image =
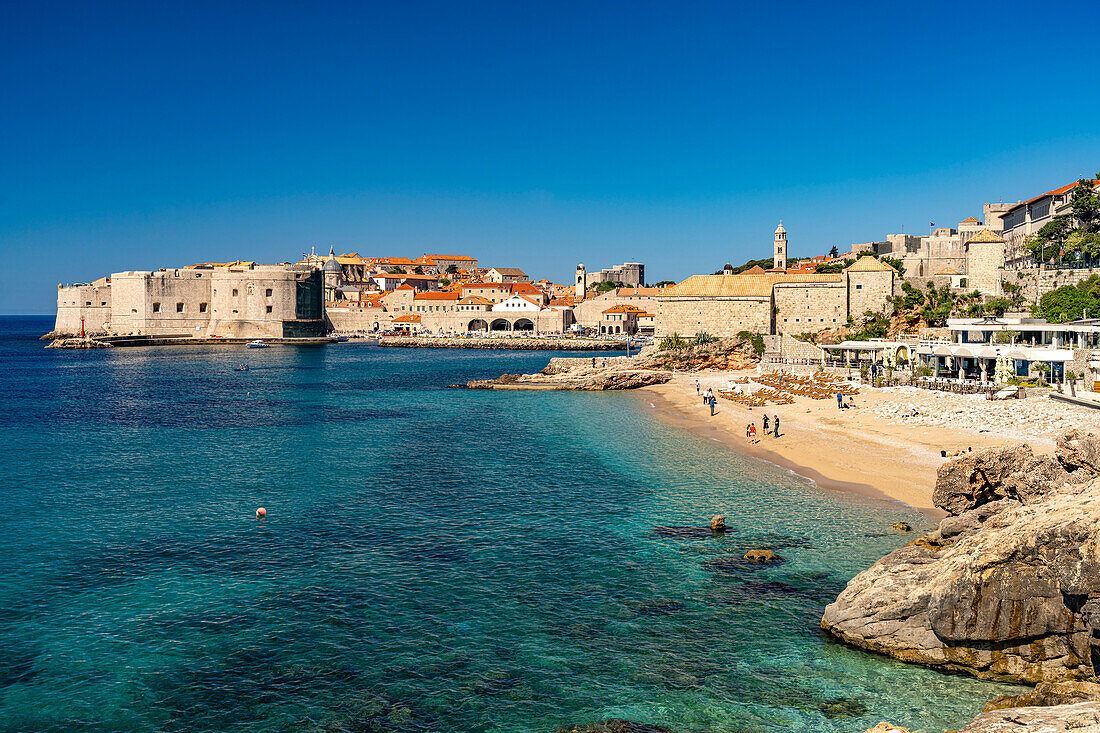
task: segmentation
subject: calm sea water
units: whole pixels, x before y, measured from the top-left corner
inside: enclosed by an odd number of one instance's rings
[[[542,367],[548,355],[536,353],[378,349],[366,346],[45,351],[36,337],[51,327],[49,319],[0,319],[0,480],[0,731],[539,731],[614,716],[663,724],[680,731],[857,731],[884,719],[927,731],[959,727],[1005,687],[940,674],[851,650],[823,639],[817,625],[822,609],[855,573],[905,540],[888,529],[892,522],[928,523],[911,509],[825,494],[793,476],[654,421],[637,395],[445,390],[449,383]],[[732,528],[725,538],[661,536],[655,526],[703,524],[716,512],[725,512]],[[748,567],[735,561],[751,547],[772,547],[787,560],[776,567]]]

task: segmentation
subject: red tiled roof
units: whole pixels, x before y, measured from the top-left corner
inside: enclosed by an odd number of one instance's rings
[[[448,291],[432,291],[428,292],[418,292],[414,297],[415,300],[458,300],[459,296],[456,292]]]
[[[623,304],[621,305],[617,305],[603,311],[603,313],[627,313],[631,312],[636,313],[642,313],[646,312],[642,309],[632,305]]]
[[[395,318],[393,322],[420,322],[422,318],[418,315],[413,315],[409,314],[411,315],[406,315]]]
[[[1048,192],[1044,193],[1022,202],[1012,207],[1008,211],[1010,212],[1046,197],[1063,194],[1071,190],[1076,186],[1078,182],[1074,182]],[[1100,184],[1100,180],[1086,180],[1086,183],[1090,183],[1094,186]]]

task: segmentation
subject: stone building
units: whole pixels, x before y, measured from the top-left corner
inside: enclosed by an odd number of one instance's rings
[[[265,338],[322,337],[327,331],[323,303],[323,274],[309,266],[289,265],[264,266],[253,263],[199,264],[186,268],[120,272],[89,285],[63,286],[58,289],[58,314],[55,330],[61,333],[79,333],[79,318],[97,323],[97,332],[113,336],[130,335],[149,336]]]
[[[645,285],[645,264],[636,262],[627,262],[617,266],[603,269],[597,272],[585,273],[583,265],[578,265],[578,275],[584,277],[584,288],[589,289],[598,284],[604,282],[620,283],[624,286],[639,287]]]
[[[1036,233],[1055,216],[1072,214],[1072,192],[1078,182],[1073,182],[1034,197],[1029,200],[1007,205],[1001,215],[1003,224],[1001,231],[1006,241],[1006,258],[1011,266],[1031,264],[1033,260],[1024,248],[1026,237]],[[1087,181],[1094,189],[1100,187],[1100,180]]]
[[[885,313],[898,282],[896,270],[870,256],[864,256],[840,273],[790,273],[756,267],[740,274],[696,275],[656,295],[655,330],[657,336],[676,334],[689,335],[702,332],[721,337],[737,335],[741,331],[765,334],[816,332],[845,325],[850,317],[859,318],[866,312]]]

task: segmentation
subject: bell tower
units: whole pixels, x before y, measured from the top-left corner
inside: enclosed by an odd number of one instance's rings
[[[775,231],[774,240],[773,269],[786,271],[787,266],[787,242],[786,231],[782,224],[781,220]]]
[[[576,270],[575,293],[575,300],[580,301],[584,299],[586,291],[586,270],[583,263],[579,263]]]

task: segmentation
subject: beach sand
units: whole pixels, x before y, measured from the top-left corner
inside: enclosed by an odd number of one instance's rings
[[[904,502],[936,520],[946,515],[931,503],[938,468],[947,460],[940,455],[940,450],[965,450],[1029,442],[1038,453],[1051,453],[1056,432],[1082,421],[1095,420],[1096,413],[1083,408],[1052,406],[1045,397],[1014,402],[1010,409],[1021,414],[1041,413],[1032,429],[1027,421],[998,430],[997,411],[1004,412],[1004,404],[956,395],[863,387],[853,409],[839,410],[835,399],[816,400],[799,396],[793,404],[752,408],[720,398],[713,418],[695,391],[696,379],[702,388],[726,386],[735,372],[678,373],[669,383],[639,389],[647,409],[652,409],[661,419],[722,443],[739,452],[766,460],[816,482],[821,488]],[[780,416],[780,438],[762,434],[763,413]],[[900,418],[901,408],[918,401],[922,416],[914,419]],[[752,443],[744,436],[747,423],[757,424],[757,443]],[[1064,410],[1072,419],[1050,421],[1049,413]],[[942,420],[943,414],[958,414],[956,420]]]

